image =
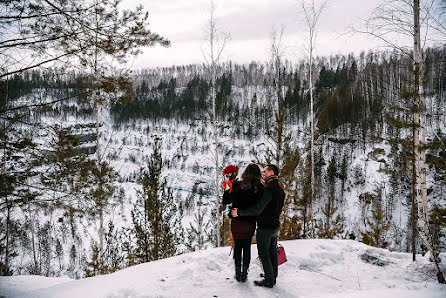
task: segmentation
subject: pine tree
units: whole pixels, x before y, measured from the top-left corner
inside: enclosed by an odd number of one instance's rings
[[[43,195],[40,190],[42,181],[46,187],[52,184],[53,190],[70,187],[84,189],[74,181],[65,181],[61,184],[57,184],[57,175],[37,177],[37,173],[42,172],[38,163],[43,148],[34,143],[32,132],[43,132],[49,127],[43,123],[35,124],[30,115],[41,116],[38,109],[75,99],[87,99],[97,108],[101,102],[127,101],[131,99],[133,91],[128,74],[116,72],[116,64],[104,66],[106,61],[120,64],[139,53],[141,48],[158,44],[168,47],[169,41],[148,29],[148,15],[141,6],[124,10],[120,8],[120,1],[107,0],[103,1],[93,0],[80,1],[74,0],[57,0],[53,1],[31,0],[29,1],[2,1],[2,11],[6,13],[0,20],[0,55],[5,58],[0,68],[0,117],[2,121],[0,131],[0,140],[2,167],[0,175],[0,209],[6,211],[5,237],[4,264],[0,270],[10,271],[9,260],[13,255],[11,226],[13,217],[17,207],[29,204]],[[35,68],[48,66],[63,67],[63,73],[72,66],[84,76],[91,75],[80,88],[75,88],[66,96],[55,95],[53,99],[42,102],[29,101],[13,102],[13,98],[30,92],[32,88],[28,86],[24,91],[9,94],[10,84],[15,75],[26,76],[32,71],[32,77],[39,78]],[[100,216],[99,246],[102,253],[104,235],[103,222],[103,215],[107,207],[106,201],[112,192],[111,185],[107,180],[114,177],[109,165],[101,159],[97,159],[95,170],[90,171],[96,179],[95,183],[88,182],[96,187],[88,195],[95,196],[96,208],[89,208]],[[80,208],[66,205],[71,220],[73,211]],[[82,172],[82,177],[88,177],[84,167],[78,167]],[[12,159],[15,155],[23,157],[18,163]],[[48,174],[62,174],[50,170]],[[16,54],[26,59],[15,59]],[[47,92],[49,83],[44,81]],[[64,205],[60,200],[56,204]]]
[[[296,177],[297,173],[297,168],[301,158],[299,150],[294,143],[295,139],[292,132],[287,124],[287,119],[288,115],[285,91],[286,79],[286,69],[283,64],[284,46],[282,41],[282,37],[284,32],[284,26],[278,32],[276,28],[273,28],[271,42],[271,59],[269,66],[268,96],[273,99],[267,103],[268,110],[271,114],[270,120],[266,126],[266,135],[271,146],[264,148],[256,148],[251,149],[251,154],[257,158],[259,164],[275,164],[279,169],[280,182],[286,193],[286,197],[282,211],[281,218],[282,223],[279,233],[279,239],[295,239],[300,236],[295,233],[300,230],[295,215],[297,209],[296,204],[298,197]]]
[[[377,202],[374,210],[372,210],[372,220],[367,220],[370,230],[361,233],[362,237],[362,242],[369,245],[382,248],[386,248],[390,243],[386,239],[385,235],[386,231],[390,228],[390,221],[385,222],[383,215],[382,209],[381,202]]]
[[[299,219],[302,224],[302,238],[312,237],[313,233],[313,227],[311,223],[313,220],[313,214],[309,211],[313,209],[309,207],[314,203],[311,199],[311,191],[318,191],[319,187],[317,186],[319,185],[317,181],[315,181],[317,187],[311,187],[312,182],[311,179],[311,174],[312,170],[311,165],[311,156],[307,152],[305,160],[301,163],[300,170],[301,175],[300,180],[302,193],[300,198],[296,202],[296,207],[300,214]]]
[[[122,251],[122,246],[120,237],[118,229],[116,229],[112,221],[109,221],[108,227],[108,231],[105,236],[104,262],[104,266],[102,274],[112,273],[121,269],[124,268],[124,257]]]
[[[318,235],[320,238],[331,239],[344,232],[343,227],[342,217],[338,214],[335,219],[334,216],[338,210],[338,209],[333,206],[334,204],[333,199],[329,196],[326,204],[322,211],[324,217],[319,220],[318,231]]]
[[[138,199],[136,204],[132,211],[133,232],[136,238],[136,243],[135,250],[138,263],[156,260],[173,256],[177,254],[181,235],[181,228],[179,228],[179,222],[176,216],[176,207],[171,189],[167,188],[167,184],[166,180],[162,180],[161,175],[163,164],[161,153],[161,148],[160,139],[156,138],[153,147],[153,152],[148,160],[147,169],[142,169],[142,190],[138,194]]]
[[[47,150],[44,155],[45,162],[48,167],[46,171],[40,176],[41,184],[48,188],[49,198],[45,200],[46,209],[60,209],[68,212],[76,206],[76,212],[83,213],[90,207],[83,198],[86,194],[89,184],[88,176],[85,171],[89,169],[91,162],[86,155],[80,153],[79,150],[80,141],[78,137],[68,130],[56,126],[49,130],[53,133],[53,137],[49,144],[50,150]]]
[[[62,244],[60,241],[60,239],[56,239],[55,252],[55,256],[57,259],[59,267],[58,268],[60,273],[64,268],[64,265],[63,260],[64,252]]]
[[[91,239],[91,256],[90,260],[86,262],[84,270],[84,276],[86,277],[90,277],[99,275],[103,273],[104,273],[104,269],[103,258],[101,255],[100,249],[98,245],[94,240],[95,239]]]
[[[287,138],[284,142],[284,148],[282,158],[282,167],[280,170],[281,183],[286,193],[285,201],[282,210],[281,219],[280,217],[281,224],[279,234],[279,240],[289,240],[301,238],[301,223],[299,222],[297,214],[300,197],[299,192],[300,189],[297,177],[297,172],[298,166],[301,161],[301,157],[298,148],[292,148],[291,139]]]
[[[92,219],[99,219],[99,223],[98,234],[99,242],[98,244],[100,261],[104,262],[103,258],[105,237],[104,224],[105,216],[108,210],[110,210],[119,203],[116,197],[116,193],[118,177],[118,173],[105,161],[103,161],[99,164],[93,161],[89,161],[89,177],[92,188],[91,186],[87,197],[89,200],[90,205],[89,214]]]
[[[193,251],[205,249],[207,247],[206,243],[209,241],[209,237],[208,232],[210,228],[211,224],[209,220],[206,220],[205,216],[206,212],[206,208],[203,208],[203,194],[201,193],[198,197],[196,204],[197,209],[194,215],[194,220],[186,230],[187,238],[186,242],[186,246],[189,251]]]
[[[123,228],[122,232],[121,230],[121,235],[122,249],[124,256],[124,267],[129,267],[138,264],[135,249],[136,251],[135,246],[133,238],[133,232],[132,228]]]
[[[442,247],[445,247],[446,243],[445,232],[444,232],[446,225],[446,208],[437,205],[433,207],[433,208],[430,219],[430,228],[432,232],[432,238],[433,244],[437,250],[441,250]]]
[[[336,179],[338,175],[337,170],[337,159],[334,153],[331,158],[329,164],[327,168],[327,172],[326,174],[328,182],[329,194],[332,200],[336,201],[335,196],[336,198],[336,192],[335,194],[336,186]]]

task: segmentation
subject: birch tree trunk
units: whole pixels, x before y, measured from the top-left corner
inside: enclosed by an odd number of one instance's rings
[[[4,266],[9,272],[9,243],[10,239],[9,235],[10,227],[11,204],[8,201],[8,195],[6,192],[5,197],[5,203],[7,212],[6,216],[5,229],[6,229],[5,234],[5,251],[4,262]],[[6,153],[7,155],[6,148],[6,134],[5,137],[5,141],[3,142],[3,146],[2,169],[2,173],[0,183],[1,187],[6,187]],[[6,118],[3,122],[3,131],[6,132]],[[0,268],[0,275],[5,275],[7,272]],[[5,98],[8,98],[8,83],[6,86],[6,94]]]
[[[423,85],[423,70],[422,47],[421,42],[434,42],[438,41],[438,35],[427,34],[433,32],[443,32],[440,39],[444,41],[443,14],[435,4],[436,0],[426,0],[420,11],[420,0],[390,0],[384,2],[374,10],[371,17],[365,21],[363,30],[353,30],[360,33],[364,33],[382,42],[387,46],[411,58],[413,62],[414,91],[413,93],[414,101],[412,113],[408,112],[406,116],[413,115],[413,143],[412,210],[412,227],[418,226],[419,235],[423,242],[431,253],[438,270],[437,275],[439,282],[446,283],[437,263],[438,259],[429,234],[429,226],[426,177],[426,157],[425,150],[426,138],[425,134],[426,128],[426,112]],[[407,44],[405,36],[413,37],[413,45]],[[415,200],[417,207],[417,225],[415,221]],[[421,37],[421,25],[423,25],[423,41]],[[402,84],[400,79],[399,84],[399,90]],[[417,234],[413,231],[413,238]],[[411,246],[414,247],[414,238]]]
[[[215,178],[214,182],[215,192],[216,224],[216,245],[217,247],[222,245],[222,241],[220,233],[222,218],[221,202],[220,195],[221,191],[219,182],[221,173],[219,159],[219,143],[217,111],[216,100],[216,84],[218,67],[223,50],[224,50],[229,39],[229,35],[219,31],[216,24],[215,11],[215,5],[214,1],[210,1],[210,15],[207,36],[207,41],[209,44],[209,48],[207,53],[203,52],[202,53],[207,65],[210,69],[211,91],[212,113],[212,127],[213,135],[215,170]]]
[[[432,240],[430,239],[429,226],[426,178],[426,161],[425,150],[426,138],[425,134],[426,128],[426,116],[425,99],[424,101],[422,58],[420,31],[420,0],[414,0],[413,4],[414,30],[414,49],[413,70],[415,83],[414,108],[414,113],[413,117],[414,125],[413,133],[414,155],[415,195],[417,203],[418,216],[417,221],[420,237],[430,252],[438,270],[437,276],[439,283],[446,283],[438,264],[438,255],[433,246]]]
[[[271,63],[273,75],[273,92],[275,100],[274,107],[274,120],[275,124],[274,131],[271,136],[276,148],[275,149],[274,160],[276,165],[280,170],[283,164],[282,159],[284,131],[284,116],[285,111],[283,106],[284,92],[283,85],[281,88],[281,75],[280,73],[282,65],[282,60],[284,53],[284,47],[282,43],[282,38],[284,31],[284,27],[282,26],[279,32],[273,26],[272,32],[271,55]]]
[[[219,157],[218,146],[219,142],[218,129],[217,115],[216,98],[216,63],[214,54],[215,40],[215,24],[214,11],[215,7],[212,1],[210,25],[210,43],[211,53],[210,51],[211,59],[211,90],[212,112],[213,138],[214,142],[215,168],[215,180],[214,182],[215,186],[216,202],[217,218],[216,225],[217,247],[221,245],[221,237],[220,233],[221,219],[220,197],[219,176]]]
[[[98,193],[99,197],[97,199],[99,204],[98,208],[99,214],[99,228],[98,232],[99,236],[99,259],[102,264],[103,262],[104,236],[105,234],[103,220],[104,222],[103,211],[103,190],[101,168],[100,136],[100,91],[95,91],[93,96],[95,109],[96,113],[96,121],[95,125],[96,129],[96,155],[97,157],[96,166],[99,173],[98,177],[100,177],[98,181]],[[99,75],[98,70],[98,58],[99,53],[98,42],[98,29],[95,32],[95,45],[93,71],[94,71],[93,75],[97,85],[99,84],[98,79]],[[100,28],[98,16],[99,17],[98,13],[95,13],[95,23],[96,28]],[[95,3],[96,7],[98,4],[98,0]]]
[[[314,238],[315,224],[313,214],[313,207],[315,196],[314,183],[315,185],[314,162],[314,109],[313,86],[313,56],[315,47],[317,22],[326,4],[326,1],[322,3],[320,7],[316,8],[315,5],[314,0],[312,1],[310,6],[307,6],[303,0],[301,0],[301,5],[304,13],[305,21],[307,27],[308,33],[309,77],[310,106],[311,134],[310,150],[311,170],[311,195],[309,205],[309,211],[308,209],[309,217],[310,229]]]
[[[34,266],[34,270],[33,274],[39,275],[40,273],[40,269],[38,265],[37,255],[36,251],[35,242],[35,229],[34,231],[35,218],[33,215],[31,208],[31,206],[28,206],[28,210],[30,223],[31,238],[32,246],[33,260]]]

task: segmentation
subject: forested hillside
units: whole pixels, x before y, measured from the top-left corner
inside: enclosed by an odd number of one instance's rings
[[[81,95],[92,84],[85,74],[56,69],[27,71],[0,82],[2,180],[0,196],[0,264],[2,274],[40,274],[50,276],[68,275],[76,278],[112,272],[128,266],[214,246],[219,232],[225,245],[230,245],[228,218],[224,211],[223,226],[217,230],[214,173],[209,73],[205,65],[188,65],[169,68],[146,69],[135,72],[129,81],[117,80],[105,86],[112,89],[119,85],[134,86],[128,93],[115,92],[121,100],[102,102],[99,109]],[[278,81],[269,64],[253,63],[241,65],[230,62],[220,66],[216,98],[218,117],[220,169],[232,163],[242,169],[252,161],[265,165],[271,162],[279,164],[281,180],[287,195],[280,233],[280,239],[320,238],[335,239],[353,239],[375,246],[410,253],[412,240],[413,94],[412,61],[399,53],[383,51],[344,56],[318,57],[315,62],[315,181],[311,181],[309,170],[309,89],[307,64],[286,61],[281,66]],[[430,217],[429,228],[433,242],[441,251],[445,251],[446,166],[446,48],[425,49],[424,86],[427,117],[427,176]],[[427,250],[415,234],[417,254]],[[309,187],[313,182],[315,197],[310,201]]]

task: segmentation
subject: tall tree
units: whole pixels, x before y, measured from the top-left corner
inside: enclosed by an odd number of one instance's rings
[[[291,111],[285,103],[286,96],[285,96],[287,85],[286,79],[287,73],[287,68],[284,59],[286,48],[283,38],[285,27],[281,26],[280,28],[273,27],[271,32],[270,61],[270,75],[271,97],[273,101],[270,104],[273,117],[269,122],[266,131],[271,147],[266,149],[266,153],[265,160],[266,164],[274,163],[278,166],[280,175],[280,181],[286,193],[286,198],[281,216],[282,225],[280,231],[280,239],[295,239],[299,237],[300,226],[297,221],[296,213],[296,202],[298,199],[296,172],[297,167],[300,161],[300,153],[295,143],[295,139],[290,128],[287,124],[287,118],[290,118]]]
[[[6,14],[0,20],[0,54],[4,59],[0,69],[0,79],[8,82],[13,74],[23,74],[25,71],[51,65],[76,69],[90,78],[88,86],[83,86],[80,93],[66,97],[34,103],[15,105],[8,101],[1,106],[0,115],[8,127],[11,122],[11,112],[18,111],[23,114],[33,109],[78,97],[92,102],[96,112],[96,129],[97,133],[96,148],[97,155],[95,168],[92,172],[97,179],[96,189],[91,192],[95,202],[100,224],[99,233],[99,253],[102,253],[105,233],[104,228],[104,209],[112,192],[103,181],[115,176],[112,170],[104,160],[99,140],[100,132],[100,110],[103,105],[131,99],[132,85],[127,74],[116,70],[116,66],[126,62],[127,58],[139,54],[142,47],[156,45],[169,46],[169,41],[148,29],[148,14],[141,5],[132,10],[121,9],[121,0],[107,0],[103,1],[93,0],[82,1],[70,0],[15,0],[6,2],[0,7]],[[21,56],[30,58],[15,59]]]
[[[214,0],[212,0],[209,3],[210,14],[207,27],[206,38],[206,49],[202,48],[202,53],[209,71],[209,77],[211,82],[210,89],[210,97],[212,104],[212,119],[213,141],[214,150],[213,155],[215,163],[215,172],[214,185],[215,189],[216,223],[216,245],[217,247],[222,245],[221,229],[222,223],[222,207],[220,195],[221,189],[220,183],[221,173],[221,167],[219,157],[219,150],[220,142],[218,133],[219,125],[217,112],[216,89],[216,84],[220,69],[220,64],[223,52],[226,48],[227,44],[230,39],[230,35],[221,31],[217,24],[215,13],[216,8]]]
[[[161,148],[160,139],[156,138],[153,147],[153,152],[148,161],[147,165],[147,169],[142,169],[142,190],[138,195],[138,200],[132,211],[133,230],[136,240],[136,246],[135,251],[139,262],[146,262],[170,257],[177,254],[180,241],[181,233],[178,220],[176,216],[176,205],[174,201],[171,188],[167,188],[167,182],[161,178],[163,163],[161,152]]]
[[[308,33],[306,44],[307,42],[308,68],[309,91],[310,97],[310,120],[311,132],[310,151],[311,173],[311,195],[309,205],[309,212],[311,228],[314,237],[314,227],[313,206],[315,197],[314,184],[315,179],[314,170],[314,121],[314,110],[313,87],[314,74],[313,69],[314,53],[316,48],[317,34],[317,26],[319,18],[326,5],[326,0],[319,6],[315,6],[314,0],[311,1],[311,4],[307,4],[304,0],[299,1],[303,11],[304,22]]]

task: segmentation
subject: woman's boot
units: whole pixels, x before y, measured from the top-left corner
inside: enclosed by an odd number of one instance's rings
[[[248,266],[243,266],[243,271],[241,273],[241,281],[244,282],[247,280],[248,268]]]
[[[241,280],[241,276],[242,274],[241,270],[241,266],[235,266],[235,277],[238,282],[242,281]]]

